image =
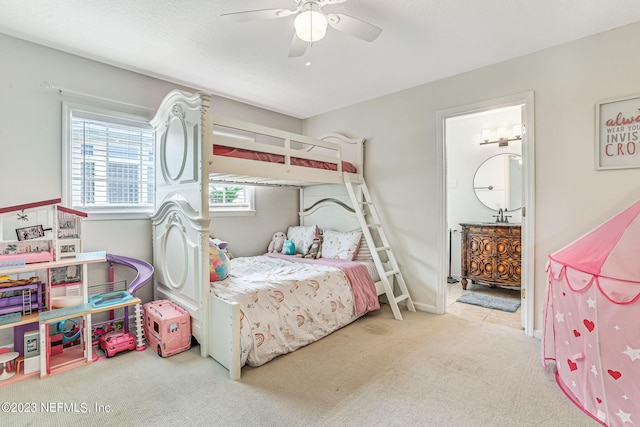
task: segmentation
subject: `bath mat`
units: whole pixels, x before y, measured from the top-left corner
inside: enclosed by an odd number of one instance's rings
[[[520,301],[474,293],[466,293],[457,299],[458,302],[480,306],[487,308],[499,310],[513,313],[517,311],[521,304]]]

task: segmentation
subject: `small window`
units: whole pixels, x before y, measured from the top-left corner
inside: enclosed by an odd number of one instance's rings
[[[255,187],[246,185],[238,185],[233,183],[213,181],[209,183],[209,202],[210,212],[215,216],[223,216],[250,215],[255,214],[254,200],[255,194]],[[252,142],[256,140],[253,135],[239,130],[225,127],[215,126],[213,130],[214,135],[246,141]]]
[[[101,213],[152,213],[154,205],[154,133],[146,118],[96,108],[65,103],[63,107],[64,114],[63,139],[64,137],[63,156],[65,180],[64,185],[64,198],[67,205],[86,212]]]
[[[159,333],[159,325],[158,323],[154,321],[154,325],[153,328],[156,333]]]
[[[222,184],[216,183],[209,183],[209,201],[210,209],[214,211],[246,211],[253,210],[253,186],[235,185],[227,183]]]

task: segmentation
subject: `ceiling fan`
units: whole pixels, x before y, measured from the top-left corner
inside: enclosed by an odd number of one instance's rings
[[[289,50],[289,57],[298,57],[304,54],[309,44],[320,40],[325,36],[328,25],[337,30],[369,42],[375,40],[383,30],[371,24],[348,15],[336,13],[326,13],[321,9],[327,5],[332,5],[346,2],[348,0],[293,0],[295,4],[295,9],[264,9],[225,13],[220,15],[234,22],[243,22],[268,19],[281,18],[296,15],[294,22],[295,32]]]

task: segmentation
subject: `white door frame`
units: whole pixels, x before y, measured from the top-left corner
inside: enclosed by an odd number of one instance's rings
[[[522,123],[523,127],[522,146],[523,168],[523,205],[522,232],[522,322],[525,334],[532,337],[534,333],[534,285],[535,253],[534,249],[535,233],[535,160],[534,91],[524,93],[444,110],[437,112],[436,124],[437,128],[436,154],[438,159],[436,163],[441,199],[439,219],[439,236],[438,241],[440,258],[439,267],[439,281],[436,300],[436,312],[445,314],[447,303],[447,257],[443,254],[448,254],[447,247],[447,218],[446,147],[445,120],[451,118],[511,106],[523,105]]]

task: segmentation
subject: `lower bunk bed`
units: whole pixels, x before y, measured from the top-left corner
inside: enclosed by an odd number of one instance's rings
[[[379,296],[386,294],[365,239],[359,236],[359,249],[353,261],[329,258],[309,259],[293,255],[270,254],[254,257],[240,257],[231,260],[228,277],[219,281],[209,282],[209,257],[203,258],[201,248],[209,242],[209,221],[202,221],[184,200],[175,198],[166,201],[152,218],[154,230],[154,251],[155,275],[154,298],[171,300],[190,312],[192,323],[192,334],[200,345],[202,356],[210,356],[227,368],[232,379],[239,379],[243,365],[259,366],[274,358],[315,341],[352,322],[369,311],[380,309]],[[358,226],[352,210],[334,197],[314,203],[313,208],[301,212],[301,225],[295,228],[313,230],[322,228],[325,234],[351,235]]]
[[[231,260],[230,276],[221,281],[212,282],[209,297],[210,313],[209,331],[210,355],[228,369],[232,379],[240,378],[241,366],[259,366],[280,355],[288,353],[322,338],[369,312],[380,308],[376,286],[370,274],[372,269],[362,262],[327,259],[307,259],[290,255],[266,254],[262,256],[236,258]]]

